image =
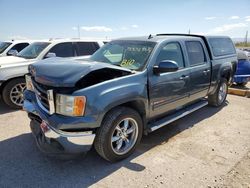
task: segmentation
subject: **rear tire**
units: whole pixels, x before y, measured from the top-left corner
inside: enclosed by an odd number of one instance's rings
[[[225,78],[221,78],[220,82],[216,91],[213,95],[209,95],[208,97],[208,101],[209,105],[217,107],[221,106],[225,101],[227,96],[228,88],[228,82]]]
[[[3,89],[2,96],[3,100],[6,104],[12,108],[17,109],[21,109],[23,104],[23,93],[26,88],[25,79],[23,78],[16,78],[18,79],[14,79],[8,82]]]
[[[112,162],[118,161],[126,158],[133,153],[136,147],[139,143],[141,139],[143,130],[143,126],[141,118],[139,114],[134,110],[130,108],[126,107],[119,107],[110,111],[105,117],[100,128],[97,131],[96,138],[94,144],[96,151],[100,155],[105,159]]]

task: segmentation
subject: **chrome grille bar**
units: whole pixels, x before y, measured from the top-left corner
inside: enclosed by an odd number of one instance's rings
[[[47,90],[48,101],[49,105],[49,112],[50,114],[54,114],[55,112],[55,108],[54,97],[53,90]]]

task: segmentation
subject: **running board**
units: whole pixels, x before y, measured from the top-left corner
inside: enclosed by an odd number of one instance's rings
[[[153,123],[152,124],[150,128],[149,127],[149,132],[155,131],[156,130],[162,127],[171,123],[176,120],[181,118],[199,109],[207,105],[209,103],[205,100],[203,100],[196,103],[186,107],[180,110],[175,113],[165,117]]]

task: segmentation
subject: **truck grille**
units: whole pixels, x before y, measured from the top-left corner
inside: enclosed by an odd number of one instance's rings
[[[35,93],[37,98],[42,106],[43,107],[49,112],[50,110],[48,96],[47,92],[49,88],[46,87],[38,83],[33,79],[32,78],[32,82],[35,89]]]
[[[75,87],[54,87],[41,84],[35,81],[34,77],[31,77],[35,92],[38,102],[39,106],[45,110],[48,113],[52,114],[55,110],[55,106],[54,101],[56,94],[57,93],[68,95],[72,94],[77,88]]]

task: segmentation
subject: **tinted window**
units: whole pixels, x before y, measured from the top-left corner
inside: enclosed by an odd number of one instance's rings
[[[73,46],[71,42],[65,42],[67,43],[63,43],[57,44],[49,50],[49,53],[55,53],[57,57],[73,57],[74,55],[74,51]]]
[[[15,51],[19,52],[23,49],[29,45],[29,43],[20,43],[15,45],[9,50],[17,50]]]
[[[99,50],[99,45],[97,43],[93,42],[77,42],[76,45],[77,43],[78,56],[88,55],[92,55],[98,48]]]
[[[189,60],[190,66],[194,66],[197,65],[202,64],[207,61],[206,60],[203,48],[200,42],[196,41],[189,41],[191,42],[186,42],[186,46]]]
[[[12,43],[6,42],[0,42],[0,53],[4,52]]]
[[[210,46],[211,44],[212,51],[214,56],[220,56],[234,54],[236,53],[233,42],[232,43],[231,39],[227,38],[211,38],[209,39],[208,39]]]
[[[178,65],[180,67],[184,67],[184,64],[182,51],[180,46],[179,43],[170,43],[168,44],[162,48],[162,49],[159,54],[157,58],[157,63],[159,63],[164,60],[168,60],[175,61]]]

